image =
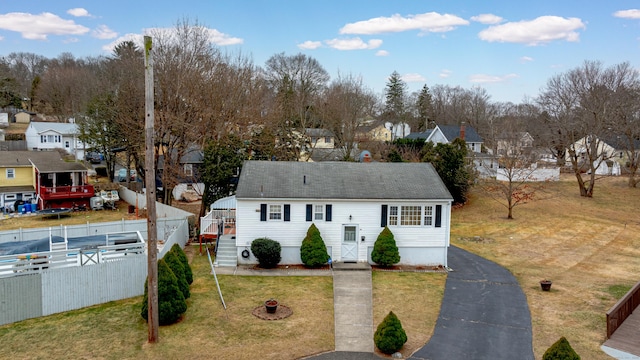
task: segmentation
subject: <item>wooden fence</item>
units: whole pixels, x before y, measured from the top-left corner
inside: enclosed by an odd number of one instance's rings
[[[618,328],[631,314],[640,304],[640,282],[639,282],[606,313],[607,329],[607,339],[609,339]]]

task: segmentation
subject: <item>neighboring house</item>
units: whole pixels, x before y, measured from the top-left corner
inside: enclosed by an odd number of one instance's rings
[[[392,134],[390,129],[386,128],[384,124],[377,124],[365,125],[358,128],[356,135],[356,141],[360,142],[371,141],[378,141],[382,142],[387,141],[391,141]]]
[[[392,141],[399,138],[404,138],[410,134],[411,130],[410,126],[406,123],[399,123],[385,122],[384,126],[388,129],[391,134],[391,138],[390,140]]]
[[[204,190],[204,184],[201,179],[201,170],[204,159],[204,154],[202,150],[196,148],[192,148],[187,151],[180,159],[179,163],[180,169],[177,179],[177,183],[173,189],[172,194],[174,199],[180,200],[186,197],[190,199],[194,197],[201,198]],[[164,171],[164,155],[160,155],[158,159],[158,167],[157,172],[159,179],[161,179]]]
[[[310,142],[309,147],[312,149],[322,148],[325,149],[333,149],[335,146],[335,138],[334,134],[330,131],[325,129],[308,128],[305,129],[305,133],[308,138]]]
[[[515,132],[513,133],[503,133],[496,141],[496,152],[498,156],[518,156],[532,153],[534,138],[527,132]]]
[[[230,240],[235,246],[238,263],[257,263],[256,259],[245,252],[256,238],[268,237],[279,242],[282,247],[282,264],[301,264],[300,245],[312,223],[319,229],[333,261],[354,262],[371,262],[371,251],[380,232],[387,226],[393,233],[400,252],[402,264],[423,265],[447,265],[447,251],[449,244],[450,217],[452,197],[431,164],[424,163],[332,162],[309,163],[305,162],[246,161],[242,169],[236,194],[236,231],[235,240]]]
[[[611,136],[600,138],[596,136],[586,136],[575,142],[572,146],[575,151],[581,165],[588,160],[588,150],[595,147],[595,151],[600,155],[594,163],[596,166],[596,173],[602,175],[621,175],[621,168],[626,167],[629,160],[628,152],[632,147],[635,151],[635,157],[639,156],[640,152],[640,140],[635,140],[633,144],[629,144],[629,140],[624,136]],[[570,157],[567,151],[565,166],[571,166]]]
[[[6,207],[6,203],[18,201],[36,203],[40,209],[64,207],[70,208],[74,203],[89,205],[89,199],[95,195],[94,187],[88,184],[87,177],[87,170],[80,162],[65,162],[57,152],[7,151],[2,151],[0,155],[0,205]]]
[[[433,129],[429,129],[423,132],[417,133],[411,133],[406,137],[410,139],[425,139],[425,143],[430,141],[435,144],[440,143],[452,143],[457,138],[465,139],[468,149],[473,153],[480,153],[482,148],[483,141],[476,131],[473,127],[462,124],[461,126],[451,125],[438,125]]]
[[[74,156],[78,160],[84,159],[85,144],[78,139],[79,133],[77,124],[71,123],[38,122],[31,122],[25,132],[28,149],[36,151],[63,149],[68,153]]]
[[[18,123],[29,124],[34,116],[37,114],[29,112],[28,112],[23,110],[18,112],[14,115],[15,122]]]
[[[1,128],[5,128],[9,126],[9,120],[8,113],[0,113],[0,126]]]

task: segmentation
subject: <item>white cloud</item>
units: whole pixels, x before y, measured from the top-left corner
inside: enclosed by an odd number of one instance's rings
[[[534,61],[534,59],[528,56],[523,56],[520,58],[520,62],[523,63],[530,62]]]
[[[4,40],[4,37],[2,36],[0,36],[0,41]]]
[[[523,43],[533,46],[548,43],[555,40],[562,40],[574,42],[579,40],[579,34],[576,30],[583,29],[587,26],[578,18],[564,18],[556,16],[542,16],[533,20],[527,21],[511,22],[500,25],[492,26],[480,32],[479,35],[480,39],[491,42],[502,42]]]
[[[82,8],[74,8],[72,9],[67,10],[68,15],[69,14],[78,17],[90,17],[91,15],[86,9]]]
[[[302,43],[297,45],[299,49],[313,50],[318,48],[322,46],[322,43],[319,41],[306,41]]]
[[[471,20],[477,22],[484,24],[496,24],[500,23],[504,20],[503,18],[493,14],[482,14],[475,16],[471,17]]]
[[[420,74],[416,73],[407,73],[409,74],[402,75],[401,78],[404,81],[408,83],[417,82],[426,82],[426,78]]]
[[[0,29],[18,32],[26,39],[35,40],[46,40],[48,35],[81,35],[89,32],[89,29],[81,25],[76,24],[71,20],[65,20],[51,13],[46,12],[38,15],[34,15],[29,13],[25,13],[13,12],[15,13],[0,14]]]
[[[396,13],[390,17],[379,17],[353,23],[347,24],[340,29],[340,34],[376,34],[394,32],[400,32],[414,30],[420,30],[424,32],[443,32],[450,31],[461,25],[469,25],[468,21],[457,16],[449,14],[440,14],[435,12],[423,13],[425,14],[411,15],[404,17]]]
[[[391,54],[388,51],[384,50],[378,50],[375,55],[378,56],[388,56]]]
[[[175,40],[177,41],[175,36],[176,30],[175,28],[150,28],[143,30],[143,34],[139,34],[129,33],[119,37],[110,43],[103,46],[102,49],[107,52],[113,52],[113,49],[119,44],[124,41],[132,41],[142,49],[144,46],[144,35],[160,35],[165,36],[169,39]],[[208,39],[211,44],[222,46],[241,44],[243,43],[243,39],[229,36],[229,35],[222,33],[215,29],[204,28],[207,34]]]
[[[112,53],[116,46],[123,42],[127,41],[131,41],[140,48],[144,48],[144,36],[141,34],[137,34],[129,33],[119,37],[115,40],[108,44],[101,47],[105,52]]]
[[[118,34],[107,26],[105,25],[100,25],[92,32],[92,36],[99,39],[111,39],[116,38]]]
[[[621,18],[638,19],[640,19],[640,9],[627,9],[629,10],[624,10],[616,11],[613,15],[613,16]]]
[[[445,69],[444,69],[440,72],[439,77],[442,78],[448,78],[452,73],[452,71]]]
[[[70,43],[75,43],[79,42],[79,39],[74,37],[70,37],[72,38],[68,38],[64,40],[63,39],[63,43],[67,44]]]
[[[469,77],[469,81],[472,83],[480,83],[478,84],[487,83],[499,83],[508,81],[509,79],[519,77],[515,74],[509,74],[501,76],[497,76],[484,74],[476,74]]]
[[[332,48],[339,50],[352,50],[375,49],[382,45],[383,41],[379,39],[372,39],[367,42],[364,41],[358,37],[355,38],[326,40],[325,43]]]

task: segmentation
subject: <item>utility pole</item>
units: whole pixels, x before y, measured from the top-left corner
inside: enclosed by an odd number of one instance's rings
[[[145,59],[145,176],[145,181],[148,219],[147,220],[148,238],[147,243],[148,249],[148,280],[147,284],[148,300],[148,343],[156,343],[158,340],[159,327],[158,304],[158,282],[157,249],[156,199],[154,136],[154,81],[153,70],[152,39],[149,35],[144,37]]]

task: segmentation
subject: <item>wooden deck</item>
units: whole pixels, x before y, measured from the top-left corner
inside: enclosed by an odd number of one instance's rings
[[[631,314],[604,344],[605,346],[621,351],[638,356],[640,356],[640,306]]]

